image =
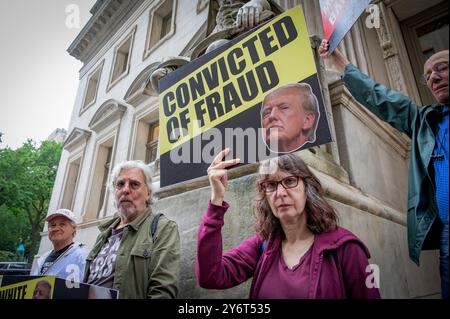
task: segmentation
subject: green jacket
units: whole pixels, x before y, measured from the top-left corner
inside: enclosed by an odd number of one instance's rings
[[[124,299],[169,298],[176,298],[178,290],[180,247],[180,239],[177,224],[164,216],[160,218],[155,235],[155,241],[151,238],[150,225],[155,215],[148,208],[128,226],[124,230],[115,262],[115,270],[113,288],[119,290],[119,298]],[[85,283],[89,276],[90,266],[114,228],[119,224],[120,218],[117,213],[114,218],[99,226],[100,233],[94,246],[87,258],[84,276]]]
[[[435,194],[435,188],[433,174],[433,165],[430,160],[435,144],[435,132],[438,126],[440,104],[429,105],[420,107],[407,97],[384,86],[375,82],[353,65],[350,64],[346,66],[343,78],[344,84],[356,100],[367,108],[378,117],[411,138],[411,151],[409,167],[407,215],[408,245],[410,258],[418,265],[421,249],[434,249],[439,248],[439,230],[441,226],[438,216],[438,211]]]

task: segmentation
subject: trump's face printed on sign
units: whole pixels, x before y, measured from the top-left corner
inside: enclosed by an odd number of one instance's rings
[[[272,152],[285,153],[296,151],[307,143],[315,141],[316,131],[319,115],[317,98],[313,93],[309,84],[303,83],[295,83],[286,85],[268,94],[263,101],[261,113],[261,126],[263,129],[263,137],[266,144]]]

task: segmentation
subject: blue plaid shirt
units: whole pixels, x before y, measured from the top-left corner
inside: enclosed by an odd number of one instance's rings
[[[448,219],[449,207],[449,106],[445,105],[443,108],[443,117],[439,124],[433,153],[435,177],[436,193],[436,197],[440,218],[444,224],[448,224],[449,218]]]

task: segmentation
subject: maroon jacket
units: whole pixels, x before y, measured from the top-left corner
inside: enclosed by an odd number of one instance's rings
[[[199,227],[198,236],[196,267],[197,279],[201,287],[212,289],[225,289],[233,287],[253,277],[250,293],[251,300],[257,298],[263,279],[274,260],[274,252],[281,248],[281,236],[276,236],[273,240],[269,241],[263,254],[258,257],[263,240],[258,234],[244,241],[236,247],[223,254],[221,229],[224,223],[223,217],[229,206],[225,201],[222,206],[216,206],[210,203]],[[317,298],[335,299],[350,298],[380,298],[379,289],[366,287],[366,277],[371,274],[366,272],[366,268],[370,255],[368,250],[358,238],[348,230],[338,227],[332,231],[315,236],[312,254],[310,288],[308,297],[312,299]],[[283,287],[274,287],[274,289],[283,289]]]

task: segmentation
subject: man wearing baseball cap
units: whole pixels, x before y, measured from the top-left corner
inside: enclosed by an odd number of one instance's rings
[[[58,209],[47,216],[46,220],[48,223],[48,231],[49,239],[53,245],[53,250],[49,251],[41,256],[37,262],[37,266],[31,273],[31,275],[53,275],[58,277],[76,282],[81,282],[84,270],[87,253],[82,244],[73,242],[76,232],[76,218],[72,211],[65,209]]]

